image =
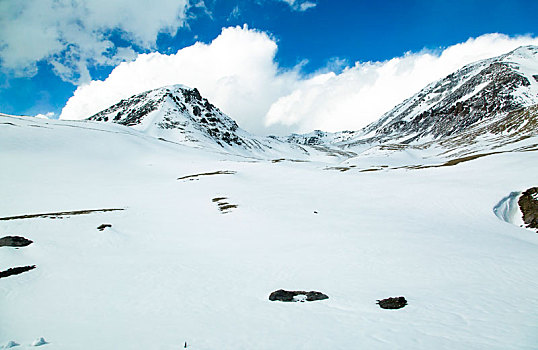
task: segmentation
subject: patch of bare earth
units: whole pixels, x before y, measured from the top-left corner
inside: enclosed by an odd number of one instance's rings
[[[206,176],[223,175],[229,175],[236,174],[236,171],[231,171],[226,170],[222,171],[219,171],[203,173],[188,175],[181,177],[177,178],[177,180],[195,180],[199,178],[200,177]]]
[[[110,208],[106,209],[94,209],[71,211],[54,212],[48,213],[30,214],[14,216],[4,217],[0,217],[0,221],[4,221],[24,219],[38,218],[61,219],[67,216],[82,215],[101,212],[121,211],[125,209],[117,208]]]
[[[233,209],[237,208],[238,206],[239,205],[227,203],[228,198],[224,197],[216,197],[212,199],[212,202],[216,204],[218,207],[219,211],[223,214],[229,213]]]

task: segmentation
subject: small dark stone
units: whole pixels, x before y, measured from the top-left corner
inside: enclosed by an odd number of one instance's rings
[[[377,300],[377,303],[381,308],[386,309],[398,309],[402,308],[407,305],[407,300],[402,296],[398,297],[393,297],[385,299],[379,300]]]
[[[295,296],[304,295],[306,296],[305,301],[314,301],[328,299],[329,297],[321,292],[313,291],[308,292],[304,291],[288,291],[281,289],[271,293],[268,300],[274,301],[293,302],[299,300],[294,299]]]
[[[102,231],[106,228],[111,227],[113,226],[110,224],[102,224],[96,228],[100,231]]]
[[[30,240],[20,236],[8,236],[0,238],[0,247],[4,246],[13,247],[24,247],[29,245],[34,242]]]
[[[318,212],[316,211],[314,211],[314,214],[318,214]]]

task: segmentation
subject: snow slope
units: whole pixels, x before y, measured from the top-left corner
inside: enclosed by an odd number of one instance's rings
[[[538,235],[497,218],[493,207],[512,192],[536,186],[538,153],[533,150],[494,154],[450,166],[361,172],[358,168],[334,172],[342,157],[313,158],[309,161],[275,161],[163,141],[131,127],[111,123],[50,121],[31,118],[0,117],[0,217],[104,208],[125,210],[48,218],[0,220],[0,235],[21,235],[35,242],[21,250],[0,246],[0,271],[14,266],[37,265],[35,270],[0,279],[0,347],[12,341],[21,344],[15,349],[30,349],[32,342],[42,337],[48,342],[43,349],[179,349],[186,341],[189,349],[262,349],[535,349],[538,342]],[[269,302],[268,295],[279,288],[322,291],[330,299],[309,303]],[[401,310],[382,310],[375,300],[403,294],[410,304]],[[214,199],[221,197],[238,206],[223,215]],[[221,171],[230,173],[192,177],[178,181],[179,177]],[[101,231],[96,228],[104,222],[113,226]],[[537,143],[535,135],[523,142]]]

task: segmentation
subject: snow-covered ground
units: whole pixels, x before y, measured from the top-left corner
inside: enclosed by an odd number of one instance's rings
[[[538,349],[538,234],[498,219],[493,208],[511,193],[537,185],[538,159],[537,151],[496,154],[451,166],[415,170],[401,169],[370,172],[325,170],[338,165],[321,162],[274,162],[205,151],[152,138],[124,126],[83,122],[63,122],[4,117],[0,119],[0,217],[92,209],[116,208],[125,210],[50,218],[0,220],[0,236],[19,235],[35,241],[32,245],[19,249],[0,247],[0,269],[36,264],[36,269],[0,280],[0,346],[18,342],[16,349],[33,348],[32,342],[44,337],[43,349],[181,349],[186,341],[190,350],[317,349]],[[269,293],[279,289],[314,290],[328,294],[329,300],[300,303],[269,302]],[[375,303],[378,298],[405,296],[410,304],[401,310],[383,310]],[[218,208],[223,196],[226,202],[238,206],[223,214]],[[177,180],[181,177],[218,171],[234,172]],[[96,228],[104,222],[113,226],[100,231]]]

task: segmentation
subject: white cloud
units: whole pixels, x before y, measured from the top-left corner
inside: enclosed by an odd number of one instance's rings
[[[255,132],[264,132],[263,117],[270,107],[279,97],[292,91],[300,80],[298,73],[294,71],[281,72],[274,61],[277,45],[267,34],[249,29],[245,27],[224,28],[220,35],[209,44],[198,43],[180,50],[176,54],[166,55],[158,53],[142,54],[133,62],[124,62],[114,69],[105,81],[95,81],[79,87],[63,109],[61,115],[61,119],[80,119],[88,117],[122,99],[143,91],[168,85],[181,83],[196,88],[213,103],[237,120],[242,127]]]
[[[304,132],[319,129],[328,131],[357,130],[376,120],[383,114],[433,81],[440,79],[467,64],[478,60],[500,55],[523,45],[538,45],[538,38],[524,36],[512,38],[501,34],[487,34],[447,48],[438,52],[424,51],[417,53],[408,53],[403,56],[380,62],[355,63],[353,67],[346,68],[339,74],[320,73],[298,83],[300,87],[275,101],[266,115],[265,121],[267,126],[282,124],[293,130]]]
[[[36,118],[47,119],[54,119],[55,115],[55,113],[53,112],[49,112],[44,114],[39,114],[35,115]]]
[[[313,8],[317,6],[316,2],[306,0],[278,0],[284,2],[288,4],[293,10],[300,11],[305,11],[311,8]]]
[[[10,72],[17,76],[31,76],[37,72],[36,61],[47,60],[52,63],[56,73],[66,80],[76,83],[89,81],[88,67],[94,65],[116,65],[123,60],[134,57],[134,50],[125,47],[117,48],[109,39],[110,32],[115,31],[138,47],[149,49],[154,47],[159,32],[174,34],[183,23],[188,0],[26,0],[24,1],[0,1],[0,62],[3,70]]]
[[[306,132],[316,129],[331,131],[359,129],[378,118],[384,113],[431,82],[446,76],[464,65],[477,60],[499,55],[523,45],[538,44],[538,39],[529,36],[511,37],[499,34],[489,34],[434,52],[425,50],[418,53],[409,53],[387,61],[356,63],[352,66],[341,69],[342,62],[334,58],[328,66],[340,68],[332,72],[325,69],[306,77],[298,73],[299,68],[287,71],[280,69],[274,59],[277,48],[276,42],[265,33],[243,27],[224,28],[221,34],[209,44],[198,43],[169,56],[157,53],[139,55],[134,62],[119,64],[105,81],[94,81],[77,89],[62,111],[61,119],[82,119],[136,93],[166,85],[179,83],[198,88],[203,95],[237,121],[246,130],[262,134],[273,133]]]

